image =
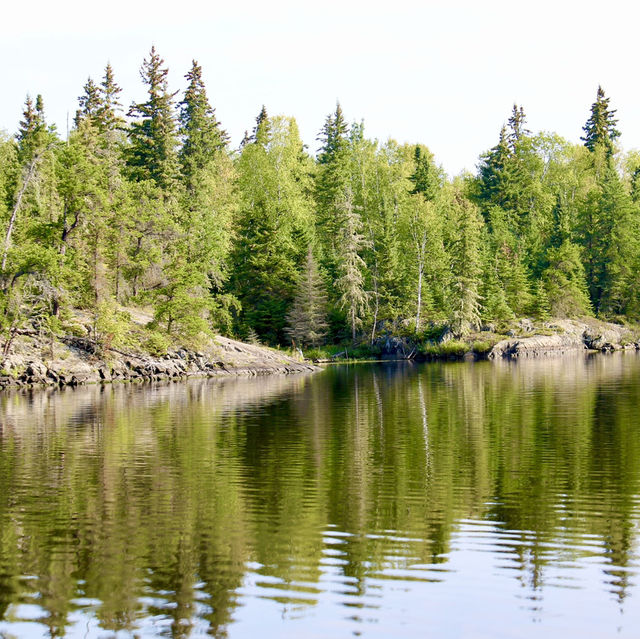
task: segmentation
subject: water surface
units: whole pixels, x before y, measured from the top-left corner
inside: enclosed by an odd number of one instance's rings
[[[640,358],[635,353],[508,363],[396,364],[333,367],[316,375],[164,384],[156,386],[120,385],[0,394],[0,637],[214,636],[219,637],[542,637],[637,637],[640,627]]]

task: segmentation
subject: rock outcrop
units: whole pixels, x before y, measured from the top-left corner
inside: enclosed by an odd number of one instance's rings
[[[502,340],[495,344],[487,356],[491,359],[506,357],[512,358],[519,357],[537,357],[589,350],[600,351],[608,351],[632,349],[640,348],[636,337],[630,329],[620,325],[592,320],[588,322],[584,322],[573,320],[558,320],[547,323],[548,334],[543,335],[539,334],[515,336],[508,339]]]
[[[50,357],[43,356],[43,346],[31,337],[25,337],[16,342],[13,354],[0,362],[0,388],[46,385],[73,386],[90,383],[104,383],[116,381],[153,381],[202,377],[251,376],[279,373],[298,373],[315,371],[317,367],[297,360],[279,351],[222,337],[216,337],[207,347],[200,351],[179,348],[159,357],[141,353],[129,353],[113,350],[105,357],[96,356],[91,342],[85,338],[69,337],[54,346]]]

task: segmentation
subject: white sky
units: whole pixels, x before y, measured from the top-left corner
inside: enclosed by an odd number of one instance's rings
[[[104,0],[31,1],[23,4],[13,1],[2,7],[0,27],[0,129],[15,133],[26,94],[43,94],[46,112],[64,136],[68,111],[71,120],[87,76],[100,80],[107,60],[111,62],[126,105],[145,96],[138,69],[153,43],[169,67],[171,88],[184,90],[184,77],[194,57],[202,65],[209,98],[236,146],[245,129],[251,129],[263,102],[269,113],[295,116],[306,144],[315,152],[317,133],[338,98],[349,121],[364,119],[367,136],[426,143],[450,175],[474,167],[481,152],[494,145],[514,102],[524,105],[530,129],[552,131],[577,142],[600,83],[617,111],[624,149],[640,147],[640,82],[638,78],[640,4],[629,1],[562,0],[530,2],[499,0],[416,1],[412,0],[324,0],[318,3],[301,0],[226,1]]]

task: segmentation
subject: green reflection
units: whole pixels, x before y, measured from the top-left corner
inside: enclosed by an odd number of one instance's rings
[[[640,400],[640,357],[630,354],[511,363],[352,366],[333,368],[315,376],[196,382],[149,387],[115,386],[1,395],[0,407],[0,619],[17,629],[33,603],[50,636],[65,636],[75,611],[93,614],[102,630],[134,632],[149,615],[166,621],[165,631],[173,637],[187,637],[197,624],[215,636],[225,636],[247,591],[275,600],[297,614],[314,605],[328,588],[338,589],[349,605],[385,606],[376,596],[375,579],[444,581],[455,535],[465,520],[491,522],[491,547],[499,567],[508,564],[532,597],[544,591],[547,566],[598,555],[605,566],[599,587],[612,592],[622,604],[630,588],[630,566],[635,560],[640,464],[640,431],[636,415]],[[327,586],[327,574],[339,583]]]

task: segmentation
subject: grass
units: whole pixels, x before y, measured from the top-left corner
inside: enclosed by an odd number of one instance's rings
[[[428,358],[462,358],[466,353],[470,352],[471,348],[469,344],[460,340],[450,340],[443,343],[436,343],[431,341],[420,344],[418,348],[419,352]]]

